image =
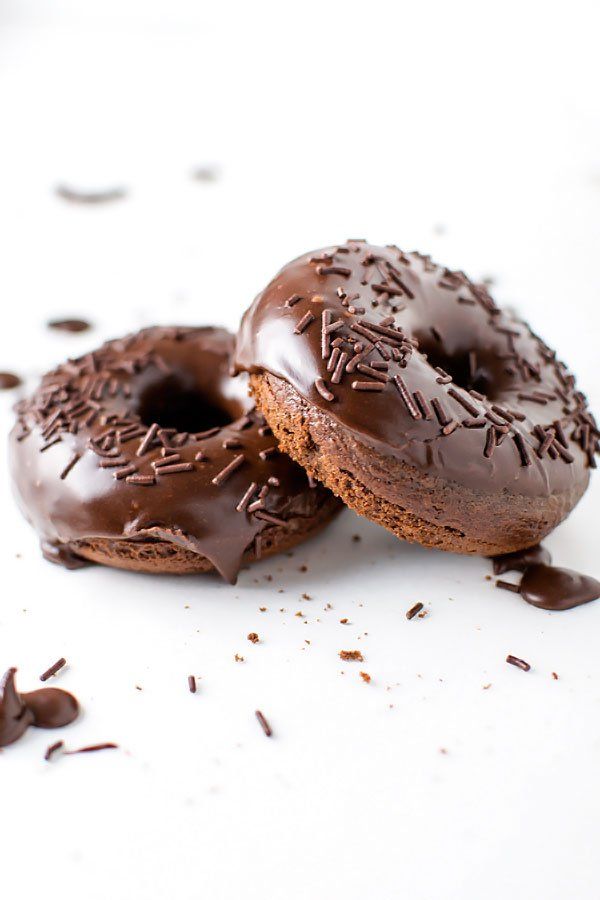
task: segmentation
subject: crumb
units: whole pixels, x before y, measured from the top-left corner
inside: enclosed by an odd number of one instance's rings
[[[244,662],[244,657],[236,653],[234,657],[234,660],[237,662]]]
[[[311,641],[307,639],[305,639],[305,643],[309,645],[311,644]]]
[[[258,634],[254,632],[250,632],[247,636],[247,638],[250,642],[255,643],[259,642],[259,638]]]
[[[273,580],[273,576],[269,574],[268,574],[264,576],[264,577],[266,581],[270,582]]]
[[[364,661],[362,653],[358,650],[339,650],[339,655],[342,660],[349,661]]]
[[[324,608],[324,609],[329,610],[333,609],[333,608],[332,604],[328,602]]]
[[[427,616],[429,613],[429,611],[425,609],[417,615],[419,618],[423,618]]]
[[[559,677],[557,673],[556,672],[552,672],[552,678],[555,680],[559,680]]]
[[[343,618],[339,620],[340,622],[340,624],[349,624],[349,622],[348,618]]]
[[[138,685],[135,685],[135,689],[139,691],[142,691],[142,687]]]
[[[218,179],[219,174],[217,168],[210,166],[199,166],[192,171],[191,176],[193,180],[207,183],[214,182]]]
[[[371,677],[367,672],[361,671],[359,674],[362,680],[366,683],[370,683],[371,681]]]
[[[442,747],[439,751],[441,755],[447,755],[448,753],[447,749]]]
[[[285,592],[283,588],[279,588],[278,591],[278,593],[283,593]]]
[[[301,595],[301,599],[308,600],[312,600],[312,596],[306,593],[304,593]]]
[[[190,605],[188,604],[184,604],[184,608],[186,609],[189,609],[190,607]]]
[[[308,570],[308,569],[307,565],[304,564],[299,567],[299,571],[302,572],[307,572]]]
[[[490,581],[492,580],[492,576],[488,574],[488,575],[485,576],[485,580]]]
[[[490,683],[483,685],[483,690],[487,690],[491,688],[492,684]]]
[[[261,606],[260,608],[259,606],[259,611],[263,612],[268,610],[266,606]]]
[[[280,607],[279,612],[283,613],[287,610],[285,608],[281,608]]]
[[[361,540],[361,536],[357,534],[354,534],[352,537],[352,541],[355,542],[360,542]]]
[[[304,613],[300,611],[297,611],[295,614],[296,617],[304,617]]]

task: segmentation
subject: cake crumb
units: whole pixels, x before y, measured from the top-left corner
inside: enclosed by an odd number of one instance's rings
[[[364,661],[361,651],[357,650],[339,650],[339,656],[342,660],[347,661]]]
[[[371,676],[366,672],[362,671],[359,673],[362,680],[366,683],[370,683],[371,681]]]
[[[234,660],[237,662],[245,662],[244,657],[236,653],[234,657]]]
[[[251,642],[254,643],[258,643],[260,639],[257,633],[253,632],[251,632],[247,635],[247,639]]]

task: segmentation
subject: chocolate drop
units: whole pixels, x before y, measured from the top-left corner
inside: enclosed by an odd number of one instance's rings
[[[7,390],[15,388],[21,384],[21,380],[18,376],[13,373],[7,372],[0,372],[0,390]]]
[[[69,724],[77,717],[79,709],[78,701],[73,695],[63,690],[55,688],[44,688],[21,695],[23,701],[33,716],[33,726],[44,728],[56,728]]]
[[[79,709],[78,700],[68,692],[55,688],[43,688],[29,693],[19,694],[16,689],[15,682],[16,668],[11,667],[4,675],[0,684],[0,747],[7,746],[20,738],[30,725],[43,728],[56,728],[70,723],[77,717]]]
[[[4,675],[0,684],[0,747],[9,745],[20,738],[25,732],[33,720],[33,716],[17,692],[14,681],[16,669],[11,667]]]
[[[519,571],[523,572],[530,566],[536,564],[541,564],[550,565],[551,561],[551,556],[548,550],[540,544],[520,551],[517,551],[492,557],[493,571],[495,575],[503,574],[509,571]]]
[[[542,564],[529,565],[524,574],[520,586],[520,593],[527,602],[539,608],[550,610],[566,610],[579,606],[596,599],[600,598],[600,582],[595,579],[568,569]]]

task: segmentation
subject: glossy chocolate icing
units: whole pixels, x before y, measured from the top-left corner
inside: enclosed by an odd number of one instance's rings
[[[46,375],[34,395],[17,406],[18,421],[9,438],[13,486],[22,510],[40,536],[46,557],[77,566],[77,555],[70,547],[71,542],[88,538],[167,541],[207,557],[226,580],[234,581],[245,551],[265,528],[284,525],[287,518],[314,516],[332,496],[322,487],[311,488],[303,470],[277,450],[273,436],[248,398],[245,379],[233,379],[229,371],[233,337],[219,328],[152,328],[106,344],[91,354],[69,361]],[[236,507],[253,484],[252,494],[238,511]]]
[[[19,739],[30,725],[42,728],[57,728],[71,723],[78,715],[79,707],[76,698],[68,692],[55,688],[44,688],[31,692],[21,694],[17,692],[15,684],[16,668],[10,668],[4,675],[0,684],[0,747],[8,745]]]
[[[419,253],[404,253],[394,246],[376,247],[361,241],[349,241],[345,245],[309,253],[286,265],[247,310],[237,338],[236,368],[253,373],[267,372],[288,382],[300,395],[363,442],[414,467],[487,494],[502,492],[542,498],[564,492],[576,500],[587,485],[600,434],[573,377],[550,349],[521,321],[497,308],[484,285],[473,284],[463,273],[446,270]],[[362,359],[354,355],[357,341],[364,347]]]
[[[555,567],[544,564],[533,564],[525,570],[519,588],[522,597],[530,604],[546,610],[567,610],[600,598],[600,582],[593,578],[578,573],[569,569]]]

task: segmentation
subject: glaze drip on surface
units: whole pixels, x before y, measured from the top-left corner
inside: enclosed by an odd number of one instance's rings
[[[55,688],[43,688],[32,692],[20,694],[16,691],[15,680],[16,669],[12,667],[6,672],[0,683],[0,747],[9,745],[19,739],[30,726],[42,728],[57,728],[71,723],[78,716],[79,706],[75,697],[68,692]]]
[[[497,586],[520,594],[526,602],[539,608],[552,611],[560,611],[570,609],[600,598],[600,581],[569,569],[552,566],[550,552],[542,544],[525,550],[496,557],[492,559],[494,574],[502,574],[509,571],[518,571],[523,573],[521,581],[518,585],[502,581],[497,582]]]

